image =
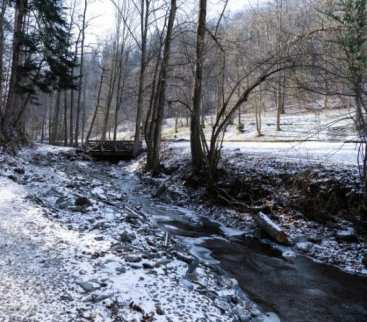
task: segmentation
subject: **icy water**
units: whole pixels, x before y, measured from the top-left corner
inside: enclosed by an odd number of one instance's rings
[[[303,256],[299,255],[288,257],[283,256],[282,252],[256,239],[244,237],[240,231],[236,231],[204,217],[200,217],[187,209],[159,203],[144,195],[135,196],[132,192],[129,196],[130,203],[142,205],[142,211],[154,218],[155,222],[170,234],[180,238],[189,248],[191,253],[206,264],[216,266],[237,280],[242,291],[264,311],[268,314],[253,321],[276,322],[367,322],[367,278],[346,273],[332,266],[317,263]],[[133,188],[135,179],[131,177],[132,181],[129,189]]]

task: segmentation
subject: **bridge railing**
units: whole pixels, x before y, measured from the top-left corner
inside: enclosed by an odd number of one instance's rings
[[[87,152],[94,152],[92,151],[99,152],[122,152],[128,153],[128,152],[132,153],[134,145],[133,141],[122,140],[116,141],[104,140],[106,141],[98,140],[90,140],[86,143],[85,148]],[[142,144],[140,144],[139,149],[142,149]]]

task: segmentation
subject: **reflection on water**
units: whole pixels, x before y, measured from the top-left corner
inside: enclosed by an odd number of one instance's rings
[[[155,222],[171,234],[179,237],[185,242],[193,255],[210,265],[218,265],[237,280],[242,290],[266,312],[275,312],[261,317],[263,322],[276,322],[280,320],[287,322],[367,322],[367,278],[349,274],[331,266],[317,263],[303,256],[295,256],[291,250],[285,251],[277,250],[253,238],[245,238],[237,231],[229,229],[218,223],[203,217],[197,216],[191,211],[178,207],[160,204],[146,196],[138,195],[131,193],[128,200],[134,204],[143,206],[142,210],[154,218]],[[129,189],[135,186],[131,184]]]

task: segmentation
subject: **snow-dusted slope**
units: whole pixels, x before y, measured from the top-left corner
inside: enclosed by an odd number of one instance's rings
[[[133,189],[135,184],[126,169],[118,166],[81,160],[72,149],[55,148],[40,145],[32,149],[26,149],[16,158],[0,154],[0,297],[0,322],[37,321],[43,322],[84,321],[114,322],[122,321],[232,321],[235,314],[250,315],[250,303],[231,303],[224,312],[214,300],[220,297],[219,293],[234,294],[232,282],[223,277],[219,278],[209,269],[199,264],[193,281],[188,273],[192,258],[174,238],[167,241],[165,233],[153,223],[149,215],[126,207],[128,199],[134,194],[138,201],[140,192]]]

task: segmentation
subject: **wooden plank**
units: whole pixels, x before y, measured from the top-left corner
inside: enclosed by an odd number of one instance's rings
[[[91,140],[86,143],[85,150],[86,152],[93,157],[100,159],[112,159],[116,160],[121,159],[131,159],[137,156],[133,154],[134,141],[105,141]],[[140,144],[139,155],[143,150],[142,144]]]

